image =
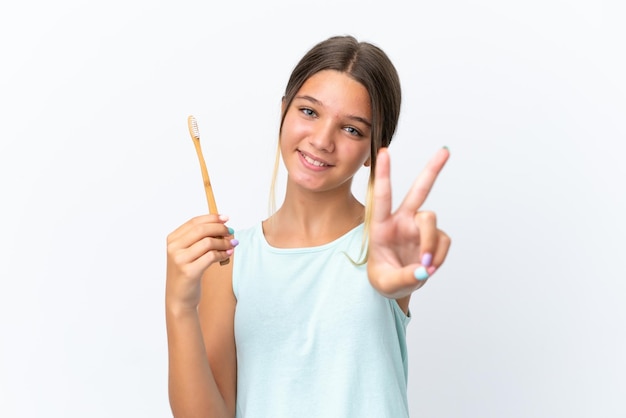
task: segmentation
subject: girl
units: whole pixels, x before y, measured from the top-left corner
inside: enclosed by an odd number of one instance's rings
[[[288,174],[284,202],[269,218],[237,233],[225,225],[229,218],[223,215],[201,215],[186,222],[167,237],[166,315],[169,356],[169,398],[175,417],[321,417],[408,417],[406,327],[409,320],[409,298],[445,260],[451,239],[437,227],[435,213],[419,210],[449,154],[445,147],[436,153],[395,212],[391,212],[390,163],[387,148],[397,127],[401,98],[398,74],[385,53],[374,45],[346,36],[329,38],[313,47],[294,68],[283,97],[277,161],[281,156]],[[366,206],[351,193],[352,178],[361,166],[371,167]],[[219,264],[230,257],[230,264]]]

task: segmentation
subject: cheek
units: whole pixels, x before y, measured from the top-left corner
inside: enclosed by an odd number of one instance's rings
[[[290,142],[298,141],[307,136],[310,135],[310,128],[305,124],[300,122],[296,119],[292,117],[292,119],[288,115],[283,124],[281,132],[281,143],[285,142],[289,143]]]
[[[370,155],[370,145],[369,141],[364,141],[362,142],[353,142],[347,145],[344,150],[346,154],[355,156],[355,166],[361,166],[369,159]]]

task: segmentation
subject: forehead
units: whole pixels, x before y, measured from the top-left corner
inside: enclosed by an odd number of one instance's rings
[[[308,96],[318,101],[326,107],[333,108],[337,110],[342,109],[346,112],[352,114],[356,113],[370,120],[371,110],[371,106],[369,94],[365,86],[351,77],[346,73],[333,70],[324,70],[315,74],[308,78],[298,91],[297,96]]]

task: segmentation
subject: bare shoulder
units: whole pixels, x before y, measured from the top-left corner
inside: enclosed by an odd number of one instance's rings
[[[213,263],[206,271],[203,277],[201,299],[198,310],[205,348],[211,368],[220,391],[230,410],[234,412],[236,395],[236,351],[234,335],[234,318],[236,302],[232,287],[232,278],[234,255],[228,264]]]

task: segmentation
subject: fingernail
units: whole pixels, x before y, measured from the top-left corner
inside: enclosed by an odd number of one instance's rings
[[[225,222],[229,220],[229,217],[226,215],[222,215],[221,213],[218,217],[219,220]]]
[[[236,239],[231,239],[233,240],[230,240],[231,245],[234,247],[238,245],[239,243],[240,242]]]
[[[414,277],[419,281],[424,281],[424,280],[428,279],[429,275],[425,267],[421,266],[414,271]]]
[[[229,249],[227,250],[226,251],[226,252],[228,255],[232,255],[234,253],[234,249]]]
[[[435,272],[437,269],[436,267],[432,266],[427,268],[427,273],[428,271],[429,276],[432,276]]]
[[[234,233],[234,229],[233,229],[230,227],[228,227],[228,231],[229,235],[233,235]]]
[[[449,151],[449,147],[447,146],[443,146],[443,148]]]
[[[432,262],[432,254],[430,253],[424,253],[421,260],[421,264],[425,267],[430,267]]]

